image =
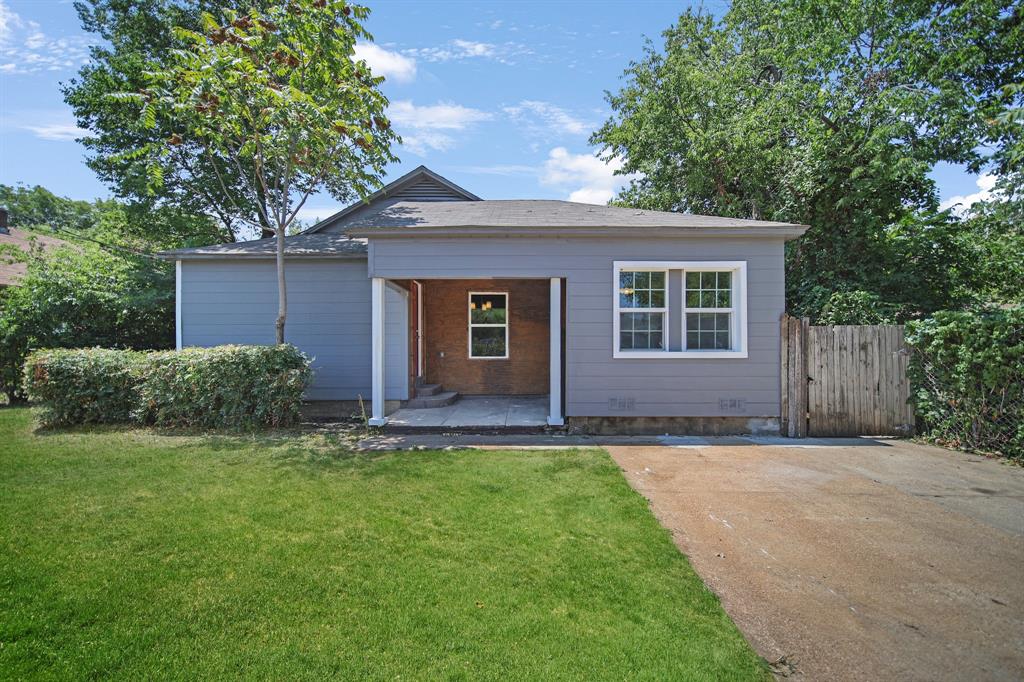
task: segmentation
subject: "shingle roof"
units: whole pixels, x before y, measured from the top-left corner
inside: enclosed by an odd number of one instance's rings
[[[306,234],[285,237],[285,255],[292,257],[323,258],[363,258],[367,252],[366,242],[339,234]],[[258,240],[174,250],[162,252],[161,256],[170,259],[185,258],[217,258],[226,257],[273,258],[276,254],[276,237]]]
[[[384,228],[454,228],[471,227],[546,228],[565,227],[604,228],[759,228],[801,229],[805,226],[790,223],[763,221],[596,205],[554,200],[485,200],[458,202],[424,202],[404,201],[382,202],[372,210],[361,213],[339,223],[336,229],[361,234]]]
[[[0,233],[0,246],[9,246],[27,253],[31,250],[33,241],[47,251],[62,246],[68,246],[69,242],[57,238],[18,228],[10,228],[9,234]],[[27,270],[27,264],[16,260],[10,253],[5,253],[3,248],[0,252],[0,287],[10,286],[18,282],[25,274]]]
[[[367,253],[366,243],[357,239],[404,232],[434,235],[493,235],[546,232],[583,236],[601,235],[619,230],[649,230],[648,236],[693,231],[706,235],[796,237],[803,233],[807,226],[783,222],[761,221],[596,205],[552,200],[482,200],[426,168],[421,166],[371,195],[367,201],[354,204],[300,234],[286,238],[286,254],[292,257],[329,258],[360,258]],[[255,241],[170,251],[160,254],[168,259],[237,257],[262,258],[274,257],[276,246],[273,238]],[[431,200],[410,200],[428,196]]]

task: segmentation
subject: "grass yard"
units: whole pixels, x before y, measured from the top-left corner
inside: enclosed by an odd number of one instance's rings
[[[2,678],[244,678],[740,680],[767,679],[766,669],[612,462],[603,451],[553,452],[428,451],[357,455],[326,435],[180,436],[122,430],[36,431],[29,409],[0,408],[0,669]]]

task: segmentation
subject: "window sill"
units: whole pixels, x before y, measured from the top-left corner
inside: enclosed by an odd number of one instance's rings
[[[731,351],[627,351],[615,350],[612,358],[619,359],[744,359],[748,357],[747,350]]]

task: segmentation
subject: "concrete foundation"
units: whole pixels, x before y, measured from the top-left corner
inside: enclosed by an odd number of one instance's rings
[[[570,433],[605,435],[660,435],[664,434],[710,436],[741,435],[779,435],[779,417],[567,417],[567,423]]]

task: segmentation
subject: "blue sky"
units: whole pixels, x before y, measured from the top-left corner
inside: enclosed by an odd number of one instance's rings
[[[390,169],[393,178],[422,163],[484,198],[551,198],[604,203],[622,182],[596,157],[586,138],[609,114],[603,91],[617,88],[624,68],[641,54],[646,36],[657,40],[661,31],[675,20],[684,5],[676,2],[438,2],[422,1],[367,2],[373,10],[368,26],[377,42],[360,50],[376,72],[389,77],[383,89],[392,102],[390,115],[406,143],[397,150],[402,162]],[[61,97],[59,84],[71,78],[86,58],[91,36],[82,32],[70,0],[0,0],[0,184],[40,184],[59,194],[85,200],[110,194],[84,164],[84,149],[73,139],[81,134]],[[946,164],[934,172],[944,201],[970,200],[984,191],[985,181]],[[301,218],[308,220],[329,216],[339,206],[328,195],[311,198]],[[703,2],[703,7],[721,13],[725,2]]]

